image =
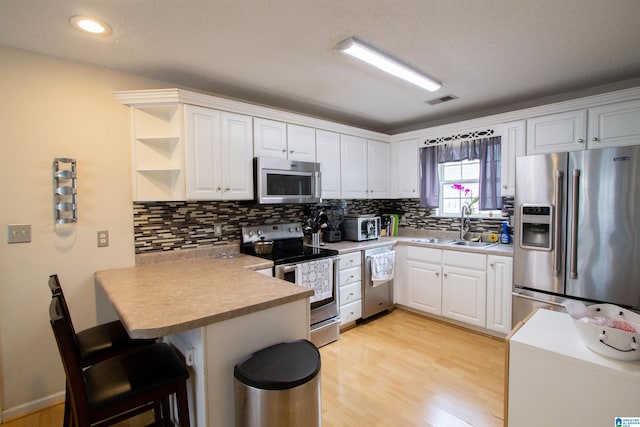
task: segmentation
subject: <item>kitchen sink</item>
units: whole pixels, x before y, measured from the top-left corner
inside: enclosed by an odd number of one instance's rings
[[[475,247],[480,248],[484,248],[492,246],[496,244],[497,243],[491,242],[477,242],[462,240],[456,240],[449,244],[453,246]]]
[[[452,240],[454,239],[439,238],[431,237],[429,238],[425,238],[413,239],[412,241],[420,243],[443,244],[448,244],[454,241]]]

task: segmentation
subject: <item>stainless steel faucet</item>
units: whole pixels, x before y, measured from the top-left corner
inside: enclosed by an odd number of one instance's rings
[[[460,225],[460,239],[464,241],[465,235],[469,232],[470,224],[469,215],[471,214],[469,207],[466,203],[463,203],[461,208]]]

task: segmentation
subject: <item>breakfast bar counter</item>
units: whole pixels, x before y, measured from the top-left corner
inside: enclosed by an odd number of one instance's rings
[[[165,336],[229,319],[309,297],[314,294],[311,290],[252,271],[271,267],[271,261],[245,255],[240,255],[235,258],[216,259],[212,258],[202,258],[99,271],[95,273],[96,284],[102,288],[131,336],[135,338],[153,338]]]
[[[314,291],[253,271],[272,267],[272,262],[243,254],[232,258],[201,258],[151,264],[95,272],[96,285],[102,289],[132,337],[137,338],[157,337],[171,344],[182,353],[190,371],[189,392],[191,426],[234,426],[234,384],[233,369],[236,364],[260,349],[279,343],[309,338],[310,312],[309,298]]]

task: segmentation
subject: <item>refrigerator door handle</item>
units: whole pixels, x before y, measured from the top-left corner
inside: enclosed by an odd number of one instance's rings
[[[579,181],[581,172],[578,168],[573,171],[572,188],[572,198],[571,231],[570,252],[571,256],[569,276],[572,279],[576,279],[578,275],[577,270],[577,245],[578,223],[579,187]]]
[[[512,296],[521,298],[533,301],[559,307],[565,307],[560,303],[559,303],[552,301],[538,298],[524,294],[517,292],[513,291],[515,292],[512,292]]]
[[[554,261],[553,268],[554,276],[560,276],[561,272],[562,252],[560,249],[562,246],[562,235],[561,231],[562,223],[562,212],[563,190],[563,181],[564,175],[562,171],[556,169],[555,174],[556,183],[555,200],[555,217],[553,234],[554,232]]]

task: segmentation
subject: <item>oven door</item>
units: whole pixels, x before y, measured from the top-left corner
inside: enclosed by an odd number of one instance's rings
[[[291,264],[275,265],[275,277],[296,284],[313,289],[317,294],[310,298],[311,302],[311,325],[337,316],[339,312],[337,291],[338,259],[333,257]],[[327,261],[330,266],[330,271],[323,276],[329,282],[318,283],[317,290],[312,283],[305,283],[305,270],[314,264],[319,265]]]

